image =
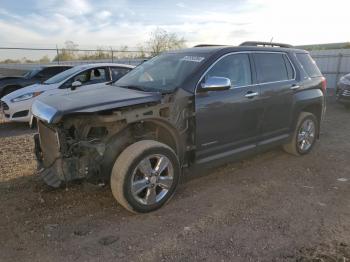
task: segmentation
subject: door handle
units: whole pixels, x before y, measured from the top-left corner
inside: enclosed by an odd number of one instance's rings
[[[294,85],[289,88],[292,90],[296,90],[300,88],[300,86],[298,85]]]
[[[247,98],[252,98],[259,95],[259,93],[257,92],[249,92],[244,96]]]

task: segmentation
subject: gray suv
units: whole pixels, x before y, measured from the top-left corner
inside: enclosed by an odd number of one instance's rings
[[[319,136],[320,124],[325,108],[326,81],[307,51],[295,49],[289,45],[259,42],[247,42],[239,46],[200,46],[161,54],[137,67],[112,85],[89,91],[78,91],[68,95],[49,96],[37,99],[32,108],[33,114],[38,118],[38,132],[35,136],[36,154],[44,181],[51,186],[58,187],[72,180],[83,179],[93,182],[110,182],[113,195],[119,203],[131,212],[142,213],[156,210],[168,201],[174,193],[181,175],[187,170],[186,174],[232,161],[280,145],[289,153],[299,156],[310,152]]]

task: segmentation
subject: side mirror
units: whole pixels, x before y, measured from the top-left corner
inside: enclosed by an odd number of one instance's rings
[[[208,77],[205,82],[201,84],[200,91],[206,92],[207,91],[216,91],[227,90],[231,88],[231,80],[225,77]]]
[[[79,81],[74,81],[71,85],[71,90],[74,90],[78,87],[82,86],[82,83]]]

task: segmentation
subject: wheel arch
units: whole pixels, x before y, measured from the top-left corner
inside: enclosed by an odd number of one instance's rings
[[[322,92],[319,90],[313,89],[315,90],[309,90],[302,92],[298,93],[296,97],[296,103],[293,120],[292,129],[293,131],[296,125],[299,117],[299,115],[303,112],[308,112],[314,114],[318,122],[318,127],[319,133],[318,131],[317,137],[319,137],[320,127],[322,118],[324,103],[324,98]]]
[[[163,143],[173,149],[181,164],[183,162],[185,151],[185,147],[184,143],[176,129],[176,128],[166,121],[159,119],[149,119],[145,120],[142,120],[129,123],[123,127],[123,129],[116,133],[116,134],[109,138],[101,165],[101,176],[106,179],[110,176],[114,162],[126,147],[138,141],[150,139]]]

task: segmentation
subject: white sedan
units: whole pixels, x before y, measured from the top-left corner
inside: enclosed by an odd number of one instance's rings
[[[47,80],[41,84],[35,84],[15,91],[5,96],[1,100],[1,107],[6,120],[20,122],[28,122],[32,125],[33,118],[31,112],[31,107],[35,98],[39,96],[44,96],[59,94],[67,94],[81,88],[87,89],[94,88],[98,88],[102,86],[101,83],[107,83],[116,81],[134,68],[134,66],[128,65],[109,63],[100,64],[89,64],[76,66],[60,73]]]

